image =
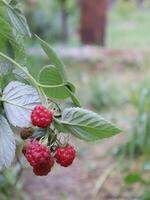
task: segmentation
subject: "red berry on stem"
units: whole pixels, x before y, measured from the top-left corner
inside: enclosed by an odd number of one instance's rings
[[[67,166],[71,165],[74,160],[76,156],[76,152],[73,146],[72,145],[68,145],[65,147],[61,147],[57,148],[55,155],[55,158],[57,163],[64,167],[69,167]]]
[[[47,127],[52,123],[53,119],[53,113],[43,106],[41,105],[37,105],[39,106],[36,106],[33,110],[31,114],[31,120],[33,125],[36,126],[40,127],[41,128],[45,128]]]
[[[51,170],[51,169],[54,164],[54,160],[53,157],[50,163],[42,163],[37,165],[33,167],[33,171],[35,175],[40,176],[44,176],[48,175],[48,174]]]
[[[39,176],[43,176],[48,174],[51,170],[54,164],[54,160],[52,156],[51,155],[50,149],[46,146],[40,143],[39,142],[38,140],[34,140],[29,142],[23,151],[24,154],[26,158],[30,164],[33,168],[34,173]]]

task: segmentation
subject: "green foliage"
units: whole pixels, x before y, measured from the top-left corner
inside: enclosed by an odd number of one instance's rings
[[[0,11],[1,9],[0,18],[0,27],[1,25],[0,34],[0,42],[1,40],[0,46],[0,50],[25,65],[26,63],[25,58],[24,39],[31,35],[24,16],[22,13],[18,3],[15,1],[10,1],[8,2],[4,0],[2,0],[0,3]],[[5,67],[5,63],[3,60],[2,63],[1,68]]]
[[[124,180],[127,185],[131,185],[130,186],[138,183],[139,184],[142,186],[144,186],[144,191],[143,195],[138,199],[141,200],[149,200],[150,198],[150,191],[149,189],[150,185],[150,181],[146,179],[143,178],[143,173],[139,172],[135,172],[133,173],[129,173],[124,179]]]
[[[121,148],[121,154],[127,155],[133,157],[138,156],[142,154],[146,154],[148,155],[150,151],[150,104],[150,93],[149,80],[145,81],[136,87],[133,87],[130,93],[130,102],[134,108],[136,113],[136,116],[133,118],[132,125],[130,132],[130,136],[129,134],[127,141],[128,140]]]
[[[41,86],[44,90],[46,95],[49,97],[55,98],[58,99],[65,99],[69,97],[70,95],[70,94],[67,87],[65,82],[63,82],[61,75],[56,67],[52,66],[44,66],[40,72],[39,77],[39,83],[43,86]]]
[[[25,193],[23,191],[22,184],[19,180],[18,182],[18,167],[17,164],[14,168],[8,169],[0,173],[0,199],[3,200],[9,200],[7,199],[16,200],[29,200],[29,199]]]
[[[40,71],[39,76],[38,76],[40,80],[38,81],[42,81],[43,84],[42,87],[45,88],[47,95],[50,97],[61,99],[64,99],[70,96],[74,104],[75,105],[80,107],[80,104],[74,94],[75,90],[75,87],[69,82],[67,80],[65,69],[65,67],[62,61],[58,57],[52,48],[44,41],[37,36],[37,38],[39,41],[43,49],[49,58],[51,63],[55,66],[53,67],[45,67],[45,69]],[[48,74],[53,71],[53,76],[54,76],[53,78],[51,74],[51,81],[49,76],[48,78],[47,76],[47,69],[49,72]],[[51,86],[47,86],[50,85],[51,83]],[[55,78],[55,82],[54,80]]]
[[[136,3],[135,0],[128,0],[130,1],[126,0],[128,1],[124,0],[119,0],[116,7],[118,8],[116,8],[118,12],[120,15],[121,16],[126,17],[130,14],[128,13],[135,11],[136,7]]]
[[[93,112],[80,108],[80,104],[78,100],[75,96],[75,86],[71,83],[67,79],[64,65],[50,46],[44,41],[38,38],[38,41],[49,58],[52,65],[42,66],[38,76],[36,78],[32,76],[25,64],[26,62],[22,62],[22,58],[27,60],[24,47],[25,39],[31,35],[24,16],[22,14],[16,0],[9,1],[9,2],[2,0],[0,6],[3,11],[0,19],[0,23],[2,24],[0,35],[0,39],[4,39],[1,47],[0,45],[0,60],[3,64],[0,69],[0,103],[1,114],[0,117],[0,138],[1,136],[0,145],[0,167],[3,171],[2,180],[2,194],[0,198],[7,199],[9,198],[17,200],[24,200],[24,194],[19,192],[21,192],[21,188],[16,187],[17,185],[17,180],[16,176],[21,172],[16,172],[15,176],[8,172],[8,173],[3,170],[5,167],[9,168],[15,157],[15,151],[17,147],[15,135],[16,131],[15,127],[19,128],[30,127],[32,126],[31,119],[31,113],[35,106],[41,104],[48,109],[50,109],[54,114],[53,119],[53,123],[41,131],[41,129],[36,127],[35,139],[38,134],[40,141],[47,142],[47,147],[52,147],[60,145],[60,141],[58,139],[58,134],[63,133],[72,134],[81,139],[87,141],[94,141],[113,136],[121,132],[121,129],[117,128],[115,125]],[[70,98],[73,107],[69,108],[65,108],[61,105],[61,101],[67,98]],[[39,71],[34,68],[34,71]],[[53,107],[58,109],[54,110]]]
[[[99,81],[95,79],[94,78],[91,82],[91,95],[90,104],[95,110],[99,110],[106,109],[113,106],[118,106],[122,104],[125,100],[123,91],[117,86],[111,83],[106,82],[108,83],[103,84],[103,81]]]
[[[11,57],[17,60],[21,63],[25,64],[25,54],[24,45],[26,37],[30,36],[30,32],[25,19],[20,10],[16,1],[12,0],[13,1],[5,1],[1,0],[0,3],[0,50]],[[2,165],[10,165],[10,164],[14,158],[15,150],[16,146],[15,142],[14,133],[11,131],[10,126],[4,117],[2,119],[2,114],[4,114],[4,108],[2,102],[0,104],[0,114],[1,112],[0,121],[0,130],[1,128],[0,135],[1,139],[0,150],[0,167],[1,171],[0,176],[0,200],[6,200],[10,199],[15,200],[28,200],[27,196],[23,192],[21,183],[18,179],[21,172],[18,168],[18,164],[10,169],[4,170]],[[12,72],[14,65],[1,57],[0,60],[0,99],[3,91],[7,84],[16,79]]]
[[[63,81],[66,81],[66,78],[65,67],[61,60],[60,60],[52,48],[44,41],[37,36],[37,38],[39,41],[43,49],[49,58],[50,61],[52,65],[53,65],[57,68],[59,72],[61,77],[62,77]]]
[[[142,183],[144,182],[143,177],[142,179],[141,174],[137,173],[130,173],[132,174],[128,174],[124,179],[126,183],[126,184],[131,185],[139,182]]]
[[[127,166],[128,174],[124,178],[125,183],[129,186],[131,187],[132,185],[136,184],[140,187],[143,194],[142,194],[140,198],[136,198],[139,200],[148,200],[150,199],[150,195],[149,186],[150,188],[149,176],[147,176],[149,172],[150,166],[149,168],[150,137],[150,109],[149,111],[150,105],[150,95],[149,78],[146,78],[145,81],[138,83],[134,83],[130,89],[129,94],[129,105],[131,105],[133,109],[132,111],[133,113],[129,119],[130,127],[129,132],[126,137],[126,142],[125,140],[124,144],[120,145],[118,152],[119,158],[121,158],[122,164]],[[139,164],[140,164],[140,169],[138,172],[138,170],[130,172],[130,165],[132,163],[137,163],[137,169]],[[140,156],[141,160],[137,160]],[[141,170],[141,165],[144,166]]]
[[[20,9],[20,8],[19,4],[15,1],[10,1],[9,4],[3,0],[5,7],[6,5],[8,15],[10,20],[11,24],[17,33],[18,33],[23,36],[29,36],[30,38],[31,34],[25,18]]]
[[[65,110],[64,110],[62,114],[62,120],[60,121],[56,121],[57,124],[58,122],[60,126],[60,130],[61,130],[64,132],[69,132],[76,136],[77,137],[83,140],[92,141],[100,139],[107,138],[119,133],[121,130],[114,125],[97,114],[87,110],[80,108],[70,108]]]
[[[135,147],[136,149],[136,145],[140,148],[142,152],[150,152],[150,145],[149,147],[150,141],[150,110],[149,105],[150,107],[150,91],[149,84],[148,82],[144,82],[140,88],[139,91],[132,91],[131,98],[131,102],[135,107],[135,108],[137,111],[137,115],[132,131],[135,142]]]
[[[79,108],[70,108],[72,109],[67,109],[62,112],[62,118],[61,120],[55,119],[56,123],[60,126],[58,127],[63,127],[63,131],[62,129],[61,132],[66,132],[66,130],[71,133],[82,139],[90,141],[110,137],[114,135],[119,133],[121,130],[116,127],[111,123],[105,120],[100,116],[96,113]],[[59,72],[56,67],[52,66],[47,66],[43,68],[39,75],[39,79],[43,79],[41,80],[45,82],[42,85],[41,82],[37,82],[29,73],[30,72],[25,71],[23,67],[10,58],[5,55],[1,53],[0,52],[0,56],[6,59],[11,62],[19,69],[23,72],[24,72],[30,83],[36,88],[39,93],[40,97],[42,97],[41,99],[42,103],[44,98],[46,103],[47,97],[52,97],[50,96],[54,95],[56,99],[59,92],[59,97],[60,99],[64,99],[64,91],[65,86],[61,77],[59,74]],[[17,82],[12,82],[13,87],[18,87],[21,83]],[[72,93],[73,89],[72,85],[69,85],[68,90],[71,94]],[[22,107],[23,105],[13,102],[14,106]],[[73,96],[72,101],[76,103],[77,102],[73,100],[76,100],[75,96]],[[26,115],[22,112],[22,116]],[[25,89],[28,86],[24,85]],[[24,92],[27,92],[27,88],[26,91],[24,88]],[[2,101],[5,101],[4,97]],[[8,103],[12,104],[12,102]],[[25,94],[24,97],[25,99]]]
[[[150,39],[149,35],[150,29],[149,23],[150,19],[150,14],[149,10],[138,9],[133,6],[134,7],[130,6],[128,10],[122,13],[118,9],[114,8],[109,12],[107,30],[107,39],[106,41],[107,47],[112,48],[124,48],[122,49],[131,48],[149,48]],[[129,3],[124,2],[128,5]]]
[[[30,110],[31,110],[30,106],[37,102],[39,98],[42,103],[48,108],[48,98],[55,100],[62,100],[70,97],[74,106],[80,106],[78,99],[74,96],[75,89],[74,85],[67,80],[64,64],[58,57],[51,47],[44,41],[38,37],[37,38],[43,49],[48,56],[52,65],[41,67],[41,71],[40,71],[38,76],[38,80],[33,77],[28,70],[11,58],[4,54],[0,53],[1,58],[6,61],[12,64],[11,71],[14,67],[19,70],[18,72],[19,76],[24,77],[31,86],[29,86],[18,81],[17,76],[12,77],[13,81],[7,85],[4,89],[4,93],[1,99],[7,106],[3,106],[6,110],[6,114],[8,119],[11,124],[21,127],[23,126],[26,127],[30,120],[27,116]],[[110,137],[120,132],[121,130],[111,123],[107,121],[97,114],[80,108],[73,108],[66,110],[62,111],[62,118],[58,119],[54,119],[58,127],[63,127],[63,132],[69,131],[76,136],[82,139],[90,141]],[[5,1],[4,5],[8,9],[8,13],[11,9],[11,15],[9,13],[9,17],[11,17],[11,28],[17,32],[18,30],[18,34],[25,36],[26,35],[30,36],[29,30],[25,20],[22,16],[20,12],[18,14],[18,7],[16,11],[16,6],[9,4],[8,5]],[[19,95],[18,98],[9,98],[9,102],[5,97],[7,93],[8,98],[10,92],[15,90],[22,91],[22,101],[18,101]],[[16,108],[16,114],[20,113],[26,120],[22,120],[25,124],[21,124],[19,120],[15,121],[13,120],[18,118],[16,117],[11,117],[10,110]],[[37,90],[39,97],[35,97],[35,102],[32,101],[33,99],[26,100],[28,94],[29,98],[29,91],[34,91],[35,89]],[[17,89],[21,87],[25,89]],[[7,101],[7,103],[4,102]]]
[[[139,198],[139,200],[149,200],[150,198],[150,190],[148,189],[147,189],[142,196],[142,197]]]

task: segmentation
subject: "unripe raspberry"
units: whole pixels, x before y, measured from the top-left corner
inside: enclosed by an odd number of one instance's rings
[[[56,162],[62,166],[65,167],[69,167],[67,166],[71,165],[74,160],[76,156],[76,152],[73,146],[71,145],[69,145],[65,147],[61,147],[57,148],[55,155]]]
[[[24,140],[25,140],[29,137],[32,136],[32,135],[34,131],[34,129],[30,127],[28,128],[23,128],[20,133],[21,138]]]
[[[48,174],[51,170],[54,164],[54,160],[52,156],[51,155],[50,149],[46,146],[43,145],[38,142],[40,141],[34,140],[29,142],[28,143],[24,149],[23,148],[23,153],[30,164],[33,168],[33,170],[36,175],[43,176]]]
[[[36,106],[33,110],[31,114],[31,120],[33,125],[36,126],[43,128],[46,128],[47,127],[52,123],[53,119],[53,113],[47,109],[43,106],[41,105],[37,105],[39,106]]]

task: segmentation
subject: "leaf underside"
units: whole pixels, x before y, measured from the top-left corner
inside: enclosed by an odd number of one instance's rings
[[[37,92],[32,86],[16,81],[13,81],[9,83],[4,90],[3,95],[4,102],[4,108],[8,119],[10,123],[14,126],[23,127],[27,127],[31,126],[31,122],[30,118],[31,112],[34,108],[36,105],[40,104],[40,98]]]
[[[15,154],[16,147],[15,138],[13,133],[6,119],[2,116],[0,116],[0,169],[3,169],[5,167],[9,167],[11,164],[14,158]]]

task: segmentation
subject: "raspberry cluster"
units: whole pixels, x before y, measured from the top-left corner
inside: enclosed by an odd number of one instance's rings
[[[76,152],[73,146],[72,145],[68,145],[65,147],[60,147],[56,149],[56,151],[52,157],[52,155],[50,149],[46,146],[42,144],[37,140],[32,140],[34,141],[29,141],[22,151],[24,155],[30,164],[33,168],[33,172],[38,176],[45,176],[50,172],[52,167],[53,167],[55,161],[55,159],[57,163],[64,167],[67,167],[71,165],[76,156]]]
[[[57,145],[53,150],[51,142],[46,144],[48,145],[45,145],[40,142],[40,138],[36,139],[32,139],[28,140],[25,146],[22,151],[27,160],[33,168],[33,172],[38,176],[46,176],[51,170],[55,162],[55,161],[60,165],[64,167],[66,167],[70,166],[73,162],[76,156],[76,152],[73,146],[69,144],[65,145]],[[34,108],[31,114],[31,121],[33,125],[33,126],[37,126],[41,128],[48,128],[51,124],[53,121],[53,112],[50,111],[43,106],[39,105]],[[31,128],[29,129],[25,129],[21,132],[21,136],[23,139],[27,139],[29,137],[33,134],[34,130],[35,129]]]

